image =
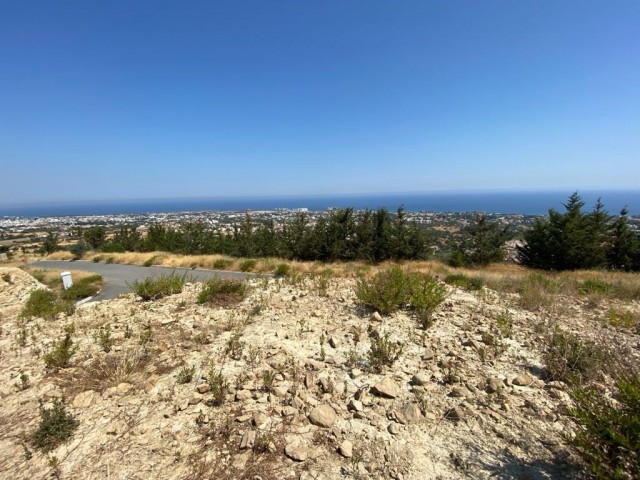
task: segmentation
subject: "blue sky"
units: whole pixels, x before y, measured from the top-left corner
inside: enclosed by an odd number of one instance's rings
[[[151,198],[515,189],[639,189],[640,171],[640,5],[639,1],[511,1],[374,1],[160,1],[19,1],[0,1],[0,203]]]

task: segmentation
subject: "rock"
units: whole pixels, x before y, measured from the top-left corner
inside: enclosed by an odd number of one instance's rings
[[[472,396],[471,392],[465,387],[463,386],[455,386],[450,393],[450,396],[456,398],[464,398]]]
[[[397,435],[401,433],[401,429],[398,424],[394,423],[390,423],[387,429],[392,435]]]
[[[309,449],[296,444],[288,444],[285,448],[285,455],[295,461],[302,462],[308,458],[309,453]]]
[[[318,426],[326,428],[330,428],[335,422],[337,418],[336,414],[332,407],[325,404],[314,408],[309,415],[309,419],[311,423]]]
[[[262,412],[255,412],[252,418],[252,422],[255,427],[260,428],[264,426],[268,421],[269,420],[269,416]]]
[[[195,391],[189,399],[188,404],[191,405],[195,405],[199,403],[203,400],[204,396],[201,394],[196,392]]]
[[[234,469],[238,470],[242,470],[244,469],[252,454],[252,452],[248,451],[234,457],[233,461],[231,465]]]
[[[346,458],[351,458],[353,455],[353,447],[352,443],[348,440],[344,440],[340,446],[339,449],[339,453]]]
[[[412,403],[405,405],[402,409],[395,411],[396,418],[399,422],[404,424],[415,423],[419,422],[422,418],[422,414],[417,404]]]
[[[236,392],[235,399],[238,401],[248,400],[248,399],[252,398],[252,392],[249,390],[240,390]]]
[[[207,384],[201,384],[197,386],[196,389],[198,393],[203,394],[208,393],[210,390],[210,386]]]
[[[427,385],[430,381],[430,377],[427,373],[423,372],[419,372],[412,376],[412,384],[415,385],[419,386],[423,386]]]
[[[382,322],[383,320],[381,314],[376,311],[371,314],[370,319],[372,321],[378,322]]]
[[[470,409],[463,404],[461,404],[449,410],[446,415],[447,418],[457,421],[462,420],[470,416],[471,412]]]
[[[305,374],[305,378],[304,380],[305,386],[307,389],[311,389],[315,385],[316,381],[316,375],[312,372],[308,372]]]
[[[435,353],[430,348],[426,348],[423,355],[422,354],[422,359],[426,361],[431,360],[434,358],[435,358]]]
[[[513,379],[511,383],[514,385],[519,386],[526,386],[530,385],[533,381],[533,378],[527,373],[519,375]]]
[[[87,390],[77,395],[74,399],[72,404],[74,408],[83,409],[88,408],[99,401],[100,397],[95,391],[91,390]]]
[[[499,379],[494,377],[487,380],[486,389],[487,393],[498,393],[502,390],[504,385],[502,381]]]
[[[288,386],[284,385],[281,385],[277,386],[272,389],[272,393],[277,397],[281,398],[286,396],[288,392]]]
[[[333,348],[337,348],[338,342],[335,337],[330,337],[328,341],[329,345]]]
[[[130,392],[133,387],[134,386],[129,383],[123,383],[125,382],[118,384],[117,389],[118,393],[123,395],[128,393],[129,392]]]
[[[348,409],[354,411],[359,412],[363,410],[363,406],[362,402],[358,400],[353,399],[349,402],[348,407]]]
[[[375,384],[373,388],[375,393],[383,397],[390,398],[396,398],[400,393],[400,389],[398,385],[389,377],[387,377]]]
[[[256,437],[256,431],[251,430],[244,433],[241,439],[240,446],[241,450],[253,447],[255,443]]]

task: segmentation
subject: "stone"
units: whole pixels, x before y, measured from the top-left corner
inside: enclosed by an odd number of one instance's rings
[[[371,321],[382,322],[383,320],[381,314],[376,311],[371,314],[370,319]]]
[[[329,345],[333,348],[337,348],[338,342],[336,338],[334,337],[330,337],[328,341]]]
[[[348,407],[348,409],[352,411],[360,412],[363,410],[363,406],[362,402],[358,400],[353,399],[349,402]]]
[[[395,410],[395,416],[398,421],[403,424],[415,423],[419,422],[422,418],[422,414],[417,404],[412,403],[406,405],[399,410]]]
[[[330,428],[335,422],[337,418],[336,414],[332,407],[326,404],[315,407],[311,412],[308,417],[311,423],[318,426],[326,428]]]
[[[455,386],[450,393],[450,396],[456,398],[464,398],[472,396],[471,392],[465,387],[463,386]]]
[[[352,443],[348,440],[344,440],[341,444],[339,448],[339,453],[346,458],[352,458],[353,454],[353,447]]]
[[[126,394],[130,392],[134,386],[129,383],[123,383],[125,382],[121,383],[117,386],[117,390],[119,394]]]
[[[197,386],[196,389],[198,393],[203,394],[208,393],[210,390],[210,386],[207,384],[201,384]]]
[[[231,465],[234,469],[239,470],[243,470],[246,466],[247,463],[252,455],[252,452],[248,451],[243,453],[239,455],[235,455],[233,461]]]
[[[431,360],[434,358],[435,358],[435,353],[430,348],[426,348],[423,355],[422,354],[422,359],[426,361]]]
[[[272,389],[272,393],[277,397],[281,398],[286,396],[288,392],[288,386],[286,385],[278,385],[280,386],[276,386]]]
[[[196,392],[195,391],[189,399],[188,404],[191,405],[195,405],[199,403],[203,400],[204,396],[201,394]]]
[[[511,383],[514,385],[519,386],[526,386],[530,385],[533,381],[533,378],[527,373],[519,375],[513,379]]]
[[[375,384],[373,388],[375,393],[383,397],[390,398],[396,398],[400,393],[400,389],[398,385],[389,377],[387,377]]]
[[[296,444],[288,444],[285,448],[285,455],[291,459],[295,461],[302,462],[308,458],[309,453],[309,449]]]
[[[499,379],[494,377],[488,379],[486,385],[486,391],[489,393],[498,393],[502,390],[504,385],[502,381]]]
[[[238,401],[248,400],[248,399],[252,398],[252,392],[249,390],[240,390],[236,392],[235,399]]]
[[[305,386],[307,389],[311,389],[315,385],[316,381],[316,375],[312,372],[308,372],[305,374],[305,378],[304,380]]]
[[[394,423],[390,423],[387,429],[392,435],[397,435],[401,433],[401,429],[398,424]]]
[[[253,425],[259,428],[263,427],[268,421],[269,420],[269,416],[262,412],[256,412],[253,414],[252,421]]]
[[[427,385],[430,381],[430,377],[427,373],[423,372],[419,372],[415,374],[414,374],[412,378],[412,384],[415,385],[419,386],[423,386]]]
[[[252,430],[251,430],[244,433],[241,439],[240,446],[241,450],[249,448],[253,448],[256,438],[256,431]]]
[[[99,395],[93,390],[88,390],[78,394],[74,399],[72,404],[74,408],[83,409],[88,408],[99,401],[100,399]]]

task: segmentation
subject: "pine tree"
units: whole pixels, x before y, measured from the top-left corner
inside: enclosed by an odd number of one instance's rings
[[[627,216],[629,212],[625,206],[621,211],[619,216],[613,221],[610,231],[610,244],[607,253],[608,266],[614,269],[618,269],[628,271],[634,269],[634,257],[638,256],[639,252],[639,248],[638,237],[629,229]]]

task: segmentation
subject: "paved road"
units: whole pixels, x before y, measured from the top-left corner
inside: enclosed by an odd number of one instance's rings
[[[80,270],[103,275],[104,282],[102,290],[92,301],[100,301],[114,298],[121,294],[132,291],[128,285],[137,280],[143,280],[149,277],[154,277],[175,272],[181,275],[186,273],[187,278],[191,278],[195,281],[203,281],[213,277],[236,279],[250,278],[256,275],[239,272],[233,272],[198,269],[172,268],[157,266],[146,267],[134,265],[95,263],[88,261],[77,260],[79,261],[38,261],[27,264],[31,267],[68,270]]]

